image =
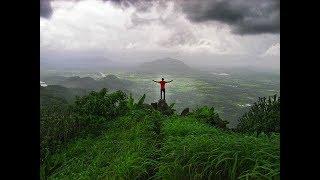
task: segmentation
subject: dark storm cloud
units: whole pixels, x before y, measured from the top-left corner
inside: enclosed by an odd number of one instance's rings
[[[165,7],[166,5],[165,3],[171,0],[104,0],[102,1],[110,1],[116,4],[122,6],[120,7],[125,7],[134,6],[139,11],[146,11],[156,3],[161,7]],[[176,1],[174,0],[172,0],[172,1]]]
[[[130,6],[134,6],[140,11],[144,11],[149,9],[152,5],[155,0],[101,0],[107,2],[108,1],[112,2],[117,5],[118,5],[123,8],[125,8]],[[51,6],[50,2],[55,1],[60,1],[58,0],[40,0],[40,15],[41,17],[50,18],[50,17],[53,12],[52,6]],[[69,1],[77,2],[82,0],[70,0]],[[63,0],[59,0],[62,1],[64,1]],[[68,1],[69,0],[65,0],[66,1]]]
[[[218,21],[224,23],[231,25],[233,28],[233,32],[239,34],[248,34],[271,33],[278,33],[280,29],[280,0],[202,0],[198,1],[190,0],[180,0],[182,1],[177,1],[181,6],[184,12],[191,21],[196,22]]]
[[[273,33],[279,33],[280,29],[280,0],[172,0],[175,2],[176,8],[181,8],[186,17],[193,22],[198,23],[204,23],[210,21],[218,21],[230,25],[234,33],[239,34],[250,34]],[[131,6],[135,6],[138,11],[147,11],[155,2],[166,7],[165,3],[171,0],[102,0],[112,2],[120,7],[125,8]],[[52,12],[52,9],[50,5],[50,0],[40,0],[41,10],[41,16],[45,17],[49,17]],[[137,23],[144,23],[144,20],[137,20]]]
[[[40,0],[40,16],[42,17],[49,18],[51,16],[52,12],[52,8],[50,2],[50,0]]]
[[[193,22],[199,23],[211,21],[218,21],[232,26],[234,33],[239,34],[249,34],[272,33],[279,33],[280,29],[280,0],[174,0],[177,8],[181,8],[188,18]],[[138,10],[147,10],[155,2],[162,4],[165,7],[164,3],[168,1],[166,0],[110,0],[123,6],[132,5],[138,8]]]

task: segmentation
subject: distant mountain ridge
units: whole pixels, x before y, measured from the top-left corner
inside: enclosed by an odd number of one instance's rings
[[[114,75],[108,75],[100,79],[96,80],[90,77],[84,77],[74,76],[70,77],[58,76],[53,76],[42,79],[49,85],[45,87],[40,86],[40,104],[45,105],[49,104],[56,103],[64,104],[71,101],[75,99],[75,96],[82,96],[93,90],[97,91],[105,88],[111,91],[120,90],[129,93],[127,89],[132,83],[131,81],[127,80],[120,79]]]
[[[164,59],[159,59],[149,62],[142,63],[138,68],[137,70],[138,72],[147,73],[163,73],[178,74],[182,74],[196,72],[196,70],[187,65],[183,62],[179,60],[171,58],[162,58]]]
[[[106,76],[97,80],[94,79],[90,77],[86,77],[72,76],[73,77],[56,76],[46,77],[43,81],[50,85],[59,85],[68,88],[77,88],[91,90],[99,90],[103,88],[106,88],[110,90],[121,90],[126,91],[127,87],[133,84],[132,83],[132,82],[128,80],[120,79],[117,76],[113,75],[106,75]]]
[[[42,106],[49,105],[53,103],[55,103],[64,104],[71,101],[75,99],[75,96],[82,96],[88,93],[89,92],[84,89],[74,88],[68,88],[58,85],[49,85],[45,87],[40,86],[40,105]]]

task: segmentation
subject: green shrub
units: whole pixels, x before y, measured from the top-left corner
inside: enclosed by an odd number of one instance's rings
[[[198,108],[194,111],[191,114],[191,115],[202,122],[209,124],[209,125],[221,128],[226,128],[226,124],[228,124],[228,122],[227,121],[223,121],[219,116],[219,114],[215,112],[214,107],[208,108],[210,107],[205,106],[204,107]]]
[[[70,105],[58,103],[45,106],[42,106],[40,112],[40,133],[41,145],[40,143],[41,160],[43,160],[47,155],[56,151],[64,144],[77,137],[94,135],[93,136],[99,135],[106,127],[108,122],[122,115],[126,114],[128,110],[126,98],[126,94],[121,91],[119,91],[108,94],[106,89],[103,89],[99,92],[92,92],[88,95],[81,97],[77,97],[74,103]]]
[[[280,132],[280,97],[276,97],[278,96],[276,95],[268,97],[268,101],[265,97],[263,98],[259,98],[258,102],[254,103],[254,105],[250,108],[249,112],[245,113],[239,120],[239,123],[237,127],[237,131],[241,132],[250,133],[256,133],[257,135],[261,133],[262,132],[269,134],[272,132]]]
[[[113,118],[122,114],[126,112],[127,108],[127,104],[126,100],[127,98],[125,93],[121,91],[117,91],[113,93],[108,94],[106,89],[105,88],[98,92],[93,91],[88,95],[80,97],[77,97],[74,103],[71,107],[73,112],[78,114],[81,115],[86,115],[100,116],[105,118],[106,119],[113,119]]]

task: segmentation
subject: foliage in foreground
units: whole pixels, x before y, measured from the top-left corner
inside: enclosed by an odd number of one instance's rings
[[[113,179],[123,178],[128,179],[146,179],[150,178],[155,179],[233,179],[239,178],[244,179],[248,178],[251,179],[255,178],[259,179],[268,178],[279,179],[280,166],[279,135],[253,137],[235,133],[232,133],[213,128],[206,124],[197,121],[193,118],[172,117],[168,119],[164,119],[160,114],[154,113],[147,113],[142,110],[136,111],[132,114],[110,123],[109,127],[104,135],[97,137],[82,138],[72,143],[62,151],[49,157],[46,164],[42,166],[44,175],[51,178],[94,179],[100,178]],[[161,121],[163,124],[163,133],[157,133],[156,121]]]
[[[254,133],[260,134],[262,132],[269,134],[272,132],[280,132],[280,97],[277,97],[277,95],[272,96],[274,97],[268,97],[268,99],[264,98],[259,98],[258,102],[254,103],[250,110],[246,113],[239,119],[239,123],[237,127],[238,131],[251,134]]]
[[[78,137],[93,135],[97,135],[106,130],[107,122],[117,118],[127,112],[126,96],[123,92],[119,91],[111,93],[107,93],[107,89],[103,89],[99,92],[92,92],[88,95],[76,98],[75,102],[72,105],[59,103],[48,106],[42,106],[40,110],[40,145],[41,161],[49,154],[54,152],[62,146],[63,146],[68,142]]]
[[[98,137],[92,137],[79,138],[78,140],[71,143],[61,151],[50,156],[46,159],[46,163],[43,164],[41,168],[41,175],[43,179],[47,178],[52,179],[97,179],[101,178],[106,179],[123,179],[121,178],[131,179],[138,178],[145,179],[155,172],[154,170],[156,166],[155,160],[156,156],[158,140],[157,127],[156,121],[161,120],[160,113],[154,112],[153,113],[142,110],[134,110],[126,116],[120,118],[116,121],[112,121],[108,122],[108,126],[105,133]]]
[[[210,107],[204,106],[202,107],[197,109],[191,113],[192,116],[200,121],[201,121],[215,127],[222,128],[226,129],[226,124],[228,124],[228,122],[226,121],[224,121],[220,118],[218,113],[216,111],[215,113],[214,107],[208,108]]]
[[[42,110],[42,138],[41,150],[50,149],[49,153],[43,153],[40,173],[42,179],[279,179],[280,155],[279,134],[253,136],[224,130],[216,128],[217,122],[222,121],[213,108],[203,107],[193,112],[190,116],[184,117],[176,115],[166,116],[158,111],[143,104],[145,97],[144,94],[136,104],[130,95],[129,99],[123,92],[108,93],[105,89],[79,98],[69,107],[53,106],[46,111]]]
[[[223,131],[219,129],[213,128],[205,124],[201,123],[190,117],[184,118],[171,118],[164,123],[164,128],[165,140],[161,152],[161,158],[159,162],[159,170],[156,176],[162,179],[248,179],[272,179],[279,179],[280,167],[280,152],[279,135],[274,134],[270,137],[263,135],[256,137],[230,132]]]

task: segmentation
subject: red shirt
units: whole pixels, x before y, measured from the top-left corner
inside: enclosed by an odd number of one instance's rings
[[[166,81],[162,81],[164,80],[160,81],[159,82],[161,86],[161,89],[165,89],[165,87]]]

